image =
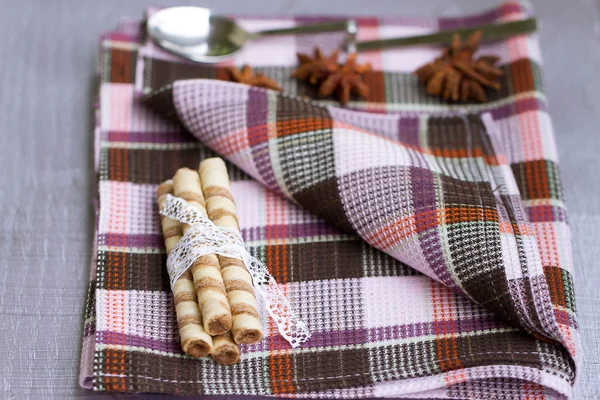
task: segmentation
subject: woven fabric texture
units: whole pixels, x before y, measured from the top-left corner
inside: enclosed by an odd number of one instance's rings
[[[336,108],[332,100],[311,101],[313,89],[288,78],[297,51],[309,51],[316,45],[335,47],[341,38],[335,34],[270,39],[250,45],[235,62],[247,62],[283,84],[286,95],[217,80],[225,76],[223,66],[209,67],[184,63],[162,52],[141,36],[138,24],[124,24],[102,38],[99,67],[101,86],[95,134],[99,192],[96,247],[91,276],[82,359],[81,385],[98,390],[182,394],[238,394],[307,397],[562,398],[571,394],[580,349],[572,288],[570,239],[551,124],[539,78],[540,59],[535,35],[515,37],[481,49],[500,56],[505,74],[502,89],[485,105],[449,106],[427,96],[410,71],[440,51],[432,47],[366,53],[360,57],[376,68],[366,79],[372,90],[367,101],[352,101],[347,109]],[[313,334],[309,342],[293,350],[263,313],[266,338],[256,345],[243,346],[241,363],[225,368],[211,361],[190,359],[181,353],[154,195],[157,185],[183,166],[197,168],[199,161],[216,153],[228,159],[242,232],[250,252],[265,263]],[[507,3],[488,13],[459,19],[358,19],[363,38],[416,34],[449,27],[521,18],[529,12],[517,3]],[[313,19],[243,19],[248,28],[280,27]]]

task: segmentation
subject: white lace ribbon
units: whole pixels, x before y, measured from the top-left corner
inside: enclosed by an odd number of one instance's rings
[[[239,259],[243,261],[252,278],[256,292],[262,297],[266,309],[277,325],[282,336],[295,348],[310,337],[310,333],[305,323],[299,319],[292,307],[275,280],[269,273],[266,267],[261,261],[250,255],[245,247],[241,234],[235,230],[218,227],[211,221],[203,216],[183,199],[167,194],[167,201],[160,214],[186,224],[190,226],[179,242],[171,251],[167,260],[167,268],[172,288],[177,279],[200,257],[209,254],[215,254]]]

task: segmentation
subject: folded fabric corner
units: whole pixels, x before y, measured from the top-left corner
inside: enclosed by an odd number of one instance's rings
[[[514,173],[531,174],[539,188],[557,186],[556,164],[550,160],[541,165],[528,165],[524,171],[510,164],[508,155],[504,153],[503,116],[508,112],[500,107],[491,108],[482,121],[481,113],[464,111],[416,112],[382,115],[324,106],[309,100],[291,97],[272,91],[229,82],[199,79],[176,81],[173,85],[145,98],[145,104],[157,111],[175,115],[195,137],[271,190],[286,197],[345,232],[357,233],[369,244],[451,288],[461,292],[509,322],[530,332],[562,343],[572,355],[576,354],[576,324],[564,288],[571,286],[570,277],[561,272],[563,283],[555,280],[560,268],[570,269],[568,229],[566,225],[564,204],[549,191],[533,190],[533,195],[550,195],[551,199],[531,198],[532,187],[523,198]],[[529,221],[528,212],[540,212],[536,201],[553,200],[551,222],[562,227],[551,250],[548,243],[537,244],[540,229]],[[548,252],[553,253],[556,265],[548,264]]]

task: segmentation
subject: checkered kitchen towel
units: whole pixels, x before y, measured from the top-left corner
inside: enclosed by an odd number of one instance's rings
[[[426,95],[410,71],[439,52],[433,48],[398,49],[362,54],[377,70],[366,77],[372,89],[369,100],[351,102],[348,109],[335,108],[330,101],[311,102],[312,89],[288,78],[297,51],[310,51],[315,44],[334,47],[341,40],[340,34],[278,38],[253,43],[235,62],[252,64],[284,85],[285,95],[213,79],[224,75],[223,69],[184,63],[164,53],[140,37],[138,24],[122,24],[119,31],[103,36],[100,61],[101,89],[96,131],[99,192],[96,255],[92,268],[82,360],[81,385],[99,390],[185,394],[236,394],[308,397],[513,398],[563,398],[571,395],[576,363],[580,352],[571,275],[570,239],[551,125],[539,78],[540,59],[535,36],[518,36],[482,49],[500,55],[505,73],[504,88],[485,105],[448,106]],[[264,315],[265,340],[245,347],[239,365],[223,367],[210,360],[190,359],[181,353],[154,195],[157,185],[183,166],[194,168],[214,151],[228,159],[244,238],[250,251],[265,262],[313,333],[310,341],[293,350]],[[459,19],[359,19],[361,39],[414,34],[477,23],[523,18],[528,12],[516,3],[507,3],[488,13]],[[241,19],[248,29],[289,26],[309,19]]]

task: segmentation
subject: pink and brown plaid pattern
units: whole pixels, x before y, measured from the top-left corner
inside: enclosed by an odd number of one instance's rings
[[[96,131],[99,196],[96,243],[87,307],[81,378],[82,386],[98,390],[184,394],[238,394],[301,397],[404,397],[464,399],[523,398],[538,399],[570,397],[579,349],[571,275],[570,241],[550,120],[539,80],[539,56],[535,37],[516,37],[489,47],[503,58],[506,77],[504,88],[489,104],[449,107],[425,96],[410,73],[412,60],[429,58],[430,49],[397,50],[364,54],[379,70],[369,77],[373,90],[366,102],[351,102],[352,111],[236,84],[196,78],[218,78],[223,69],[181,63],[140,39],[134,24],[123,24],[119,30],[103,37],[100,60],[101,88]],[[154,195],[157,185],[183,166],[194,168],[215,151],[228,158],[244,238],[252,254],[263,260],[311,329],[313,337],[300,348],[292,349],[265,315],[266,338],[259,344],[244,347],[241,364],[224,368],[211,361],[187,358],[180,350]],[[492,12],[456,20],[359,19],[362,33],[370,37],[416,34],[427,30],[522,17],[523,9],[508,2]],[[268,45],[256,43],[241,58],[262,66],[265,73],[283,82],[288,94],[314,96],[309,89],[287,78],[294,54],[270,64]],[[312,37],[277,39],[281,48],[307,50],[328,40]],[[296,20],[244,20],[250,28],[283,26]],[[145,106],[138,100],[139,93],[145,92]],[[183,123],[167,121],[159,113]],[[336,38],[326,34],[334,47]]]

